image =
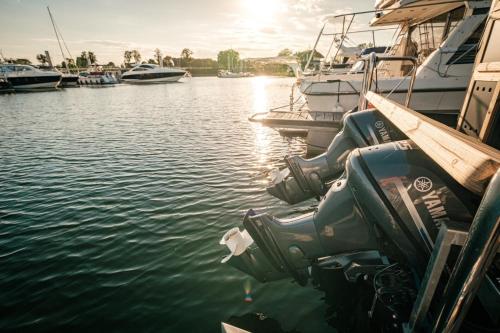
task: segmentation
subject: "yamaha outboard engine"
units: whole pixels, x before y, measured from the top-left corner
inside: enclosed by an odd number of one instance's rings
[[[267,190],[272,195],[291,204],[297,203],[313,197],[319,197],[325,195],[329,186],[328,182],[338,177],[344,170],[347,157],[352,150],[358,147],[363,147],[405,139],[407,137],[393,126],[375,109],[349,113],[344,119],[343,128],[335,137],[325,153],[311,159],[305,159],[299,156],[285,157],[285,162],[289,168],[279,172],[287,177],[275,177]]]
[[[232,235],[226,235],[226,240],[236,237],[242,238],[238,247],[233,246],[232,256],[223,260],[261,281],[270,281],[290,276],[303,285],[307,282],[309,267],[321,257],[371,251],[382,253],[387,257],[412,267],[422,276],[425,269],[440,225],[447,220],[470,222],[472,218],[471,212],[475,210],[470,203],[477,202],[474,196],[455,181],[410,141],[399,141],[355,150],[349,156],[344,174],[335,181],[314,212],[291,219],[281,219],[249,210],[243,221],[244,231],[235,230]]]

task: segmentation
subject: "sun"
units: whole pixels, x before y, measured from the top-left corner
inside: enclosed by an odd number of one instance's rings
[[[242,0],[243,8],[243,12],[242,16],[246,19],[252,22],[252,26],[256,28],[261,28],[265,26],[273,25],[278,16],[286,12],[286,5],[283,0]]]

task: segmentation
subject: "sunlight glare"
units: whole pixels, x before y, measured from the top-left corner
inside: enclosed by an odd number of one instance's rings
[[[252,79],[253,93],[253,113],[257,113],[266,112],[270,109],[267,92],[266,88],[270,82],[270,78],[266,77],[256,77]],[[253,127],[255,132],[255,145],[258,150],[259,157],[258,160],[260,165],[266,164],[270,147],[271,141],[270,143],[271,137],[269,134],[270,129],[266,128],[259,124],[255,124]]]
[[[258,29],[262,28],[266,26],[273,26],[277,15],[284,13],[286,10],[286,6],[282,0],[242,0],[244,5],[244,17],[251,21],[254,28]]]

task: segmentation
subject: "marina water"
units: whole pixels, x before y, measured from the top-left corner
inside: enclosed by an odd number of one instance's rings
[[[311,332],[333,330],[326,323],[322,293],[310,287],[291,287],[291,281],[260,284],[219,261],[228,250],[218,244],[223,232],[241,221],[248,208],[258,208],[282,216],[309,210],[313,202],[291,207],[265,193],[266,175],[271,168],[281,166],[283,155],[303,152],[303,145],[284,141],[275,131],[248,122],[247,117],[256,112],[263,112],[288,100],[293,79],[261,77],[236,79],[220,79],[206,77],[175,84],[142,86],[121,85],[111,88],[78,88],[61,91],[0,96],[0,326],[0,330],[36,331],[179,332],[220,332],[220,321],[257,312],[274,319],[287,331]],[[253,302],[244,302],[244,286],[250,283]]]

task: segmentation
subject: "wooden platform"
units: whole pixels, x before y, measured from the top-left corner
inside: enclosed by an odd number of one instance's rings
[[[285,128],[290,129],[304,129],[325,128],[340,129],[342,126],[342,119],[343,113],[323,112],[304,110],[300,111],[271,111],[263,113],[258,113],[251,116],[249,120],[253,122],[257,122],[269,127],[281,129]]]

